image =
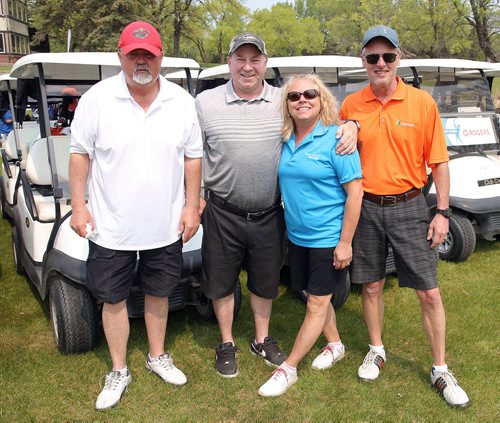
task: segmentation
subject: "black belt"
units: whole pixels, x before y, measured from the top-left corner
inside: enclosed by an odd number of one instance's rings
[[[391,206],[404,201],[407,201],[420,195],[422,190],[414,188],[404,193],[395,195],[376,195],[371,193],[365,192],[363,198],[369,201],[382,206]]]
[[[279,203],[269,208],[259,211],[254,211],[250,212],[239,208],[233,205],[216,195],[211,191],[208,190],[208,201],[212,203],[218,207],[229,212],[245,218],[250,221],[259,219],[264,217],[270,214],[280,207],[282,205]]]

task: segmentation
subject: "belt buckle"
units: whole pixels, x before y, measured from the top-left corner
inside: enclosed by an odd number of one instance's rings
[[[383,196],[381,202],[382,204],[380,205],[395,205],[397,202],[397,196],[393,195],[389,195],[387,196]]]

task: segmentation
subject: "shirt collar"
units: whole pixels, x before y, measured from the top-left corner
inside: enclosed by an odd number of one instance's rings
[[[328,127],[327,127],[319,120],[315,126],[312,132],[308,134],[306,138],[301,142],[301,145],[308,143],[314,140],[315,137],[319,137],[324,135],[328,130]],[[294,145],[295,141],[295,135],[292,131],[292,133],[289,140],[282,140],[286,143],[290,145]]]
[[[259,101],[262,100],[268,102],[272,102],[272,97],[270,85],[265,81],[263,81],[263,89],[260,94],[256,97],[252,99],[244,99],[237,95],[233,88],[232,79],[226,83],[226,102],[229,103],[240,101],[247,102]]]
[[[403,100],[406,95],[406,86],[402,79],[398,76],[396,76],[397,82],[397,86],[395,92],[391,98],[391,102],[393,100]],[[363,98],[365,102],[369,102],[377,99],[370,85],[364,88],[363,94]]]
[[[128,88],[125,77],[123,71],[120,71],[119,76],[119,85],[115,95],[119,98],[126,98],[131,99],[132,97]],[[160,83],[160,90],[156,99],[156,100],[161,101],[165,101],[171,99],[172,95],[171,90],[168,89],[166,79],[160,74],[158,78]]]

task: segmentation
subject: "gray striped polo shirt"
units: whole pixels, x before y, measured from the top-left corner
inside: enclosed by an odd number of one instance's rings
[[[264,88],[260,96],[251,100],[242,99],[235,94],[231,80],[226,84],[200,93],[196,98],[196,106],[202,131],[204,146],[203,172],[204,186],[233,205],[248,211],[256,211],[265,209],[277,203],[280,197],[277,180],[277,171],[281,153],[282,142],[281,131],[283,120],[280,108],[281,90],[264,82]]]

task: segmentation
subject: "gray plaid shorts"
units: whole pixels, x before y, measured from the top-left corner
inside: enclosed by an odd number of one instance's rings
[[[437,249],[430,249],[431,241],[426,240],[427,232],[430,221],[430,214],[424,196],[420,195],[412,199],[389,206],[381,206],[364,199],[362,205],[361,215],[353,241],[353,260],[351,264],[351,279],[353,283],[361,284],[385,279],[385,270],[389,244],[392,248],[400,287],[407,287],[422,290],[437,288],[437,264],[438,254]]]

